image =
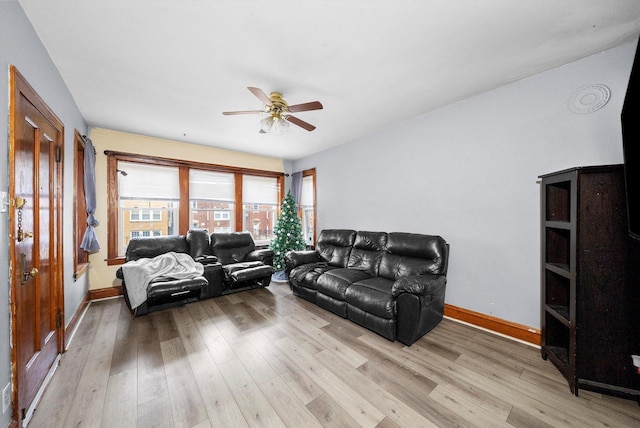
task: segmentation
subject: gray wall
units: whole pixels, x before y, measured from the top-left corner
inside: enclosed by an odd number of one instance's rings
[[[350,228],[363,230],[402,231],[442,235],[452,246],[446,299],[447,303],[535,328],[539,327],[540,242],[539,235],[539,175],[575,166],[622,163],[620,113],[636,46],[633,42],[457,103],[401,124],[375,132],[356,141],[293,162],[292,171],[316,167],[318,228]],[[576,115],[568,110],[568,100],[579,87],[602,83],[611,89],[611,99],[603,109],[590,114]]]
[[[87,132],[86,124],[60,75],[19,4],[14,1],[0,1],[0,101],[0,179],[0,190],[8,191],[8,105],[9,65],[14,64],[35,90],[62,121],[65,127],[64,176],[64,212],[63,229],[65,314],[67,323],[75,312],[87,291],[87,279],[83,278],[76,282],[73,281],[73,154],[74,129],[78,129],[82,134]],[[0,391],[10,380],[11,373],[10,368],[9,276],[8,237],[8,213],[0,213],[0,295]],[[10,411],[5,414],[0,414],[0,426],[7,426],[10,421]]]

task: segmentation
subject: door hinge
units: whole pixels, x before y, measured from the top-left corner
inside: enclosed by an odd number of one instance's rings
[[[61,146],[56,146],[55,161],[58,163],[62,162],[61,161],[62,154],[61,150]]]
[[[57,312],[56,321],[56,328],[61,328],[62,326],[62,312],[60,311]]]

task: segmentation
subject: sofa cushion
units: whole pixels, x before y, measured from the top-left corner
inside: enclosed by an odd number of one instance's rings
[[[383,255],[380,265],[378,275],[388,279],[394,280],[403,276],[407,276],[425,274],[446,274],[446,242],[439,236],[422,235],[406,233],[394,232],[395,233],[388,233],[386,251]]]
[[[208,232],[206,229],[192,229],[187,232],[186,236],[186,240],[188,244],[189,248],[189,253],[192,258],[196,259],[201,258],[210,254],[210,240]]]
[[[320,275],[330,270],[337,269],[335,266],[330,266],[325,262],[320,262],[316,263],[312,263],[299,266],[293,269],[289,274],[289,281],[297,286],[315,290],[317,289],[317,280]]]
[[[426,264],[424,259],[422,259],[385,253],[382,257],[379,271],[379,275],[390,280],[395,280],[401,277],[431,273],[431,268]]]
[[[216,256],[223,265],[245,261],[247,255],[255,249],[255,245],[251,234],[247,232],[233,232],[231,233],[212,233],[210,236],[210,243],[211,253]]]
[[[371,232],[361,231],[356,234],[354,244],[349,256],[348,267],[355,269],[362,270],[373,276],[378,275],[378,269],[386,242],[387,234],[383,232]]]
[[[316,249],[319,254],[329,265],[343,268],[347,267],[351,248],[355,240],[356,232],[352,230],[332,229],[327,230],[323,230],[318,238]]]
[[[125,261],[133,261],[142,258],[153,258],[159,255],[170,252],[183,253],[189,253],[188,244],[184,235],[170,235],[166,236],[136,238],[130,240],[126,250]]]
[[[373,278],[356,282],[346,289],[345,298],[348,304],[364,311],[385,319],[395,319],[395,298],[391,292],[393,281],[379,277]]]
[[[321,293],[332,297],[341,301],[345,301],[345,292],[348,287],[355,282],[372,278],[372,275],[360,270],[345,268],[337,268],[326,272],[319,277],[317,283],[317,290]]]

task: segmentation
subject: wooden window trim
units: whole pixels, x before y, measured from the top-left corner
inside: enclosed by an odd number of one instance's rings
[[[302,172],[303,178],[306,177],[311,176],[313,181],[313,240],[314,246],[316,242],[317,226],[317,213],[316,184],[316,171],[315,167],[310,169],[304,170]]]
[[[75,280],[81,276],[88,270],[89,262],[89,257],[88,253],[80,248],[81,243],[87,228],[86,218],[87,218],[85,193],[84,186],[84,161],[85,141],[77,129],[74,133],[74,188],[73,192],[74,196],[73,206],[74,218],[73,238],[74,244],[73,254],[74,266],[74,271],[73,278]]]
[[[106,261],[108,265],[118,265],[124,263],[124,257],[118,255],[118,207],[117,202],[119,198],[117,183],[117,169],[118,161],[124,161],[161,166],[178,167],[180,186],[179,219],[178,229],[181,234],[187,233],[189,226],[189,169],[196,169],[220,172],[234,173],[235,179],[235,230],[239,232],[242,228],[242,175],[248,175],[278,178],[278,200],[281,200],[284,184],[284,172],[279,172],[229,166],[153,156],[106,150],[104,152],[107,157],[107,195],[108,199],[107,218],[108,227],[107,236],[107,257]]]

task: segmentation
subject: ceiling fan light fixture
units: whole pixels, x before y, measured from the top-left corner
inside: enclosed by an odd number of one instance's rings
[[[274,122],[270,132],[276,135],[281,135],[286,132],[289,128],[289,122],[287,122],[284,118],[280,116],[276,116],[275,118],[274,116]]]
[[[260,120],[260,133],[270,133],[274,122],[274,119],[272,115]]]
[[[272,113],[267,117],[260,121],[260,128],[259,133],[264,133],[276,135],[281,135],[285,133],[289,128],[290,124],[281,115]]]

